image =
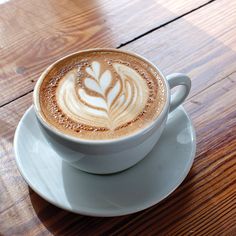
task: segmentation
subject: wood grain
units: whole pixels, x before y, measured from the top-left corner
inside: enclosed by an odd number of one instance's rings
[[[165,75],[175,72],[182,72],[188,74],[191,78],[193,82],[192,84],[193,88],[190,97],[198,93],[209,86],[213,83],[235,71],[236,65],[236,26],[236,1],[224,0],[214,2],[206,6],[201,9],[181,18],[167,26],[147,35],[124,47],[126,49],[134,51],[144,56],[149,59],[161,69]]]
[[[128,2],[124,0],[120,1],[110,1],[106,0],[98,1],[90,0],[88,5],[86,1],[60,1],[50,0],[37,1],[23,0],[13,1],[0,5],[1,14],[0,19],[0,27],[1,31],[0,38],[0,106],[28,92],[33,89],[34,83],[45,68],[54,61],[68,54],[85,48],[98,47],[117,47],[150,30],[176,18],[207,2],[206,0],[194,1],[163,1],[146,0],[148,1],[137,0]]]
[[[5,106],[0,108],[1,136],[1,147],[0,170],[1,176],[0,191],[1,201],[5,203],[0,205],[0,232],[4,235],[15,235],[20,232],[26,235],[33,235],[39,233],[46,234],[50,233],[62,235],[66,234],[73,235],[83,234],[96,235],[100,234],[111,235],[204,235],[225,235],[235,230],[236,210],[236,174],[235,170],[236,160],[236,112],[234,108],[235,102],[236,72],[228,77],[222,79],[186,102],[185,106],[192,119],[197,131],[197,155],[192,170],[182,185],[168,198],[159,204],[142,212],[128,216],[106,219],[85,217],[69,213],[53,206],[42,199],[29,188],[20,175],[16,167],[12,150],[12,140],[15,127],[25,110],[30,106],[32,94],[23,97]]]

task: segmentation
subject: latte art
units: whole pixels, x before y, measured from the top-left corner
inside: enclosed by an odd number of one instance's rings
[[[144,128],[149,124],[159,115],[163,108],[165,103],[166,91],[163,80],[153,66],[139,58],[124,52],[113,50],[93,50],[72,55],[56,63],[47,73],[40,86],[39,99],[42,115],[44,119],[61,132],[84,139],[113,139],[129,135],[139,130]]]
[[[85,67],[85,71],[81,71],[80,67],[68,72],[60,82],[57,91],[57,97],[59,106],[63,112],[76,122],[89,125],[113,130],[126,123],[133,120],[143,111],[148,99],[148,88],[146,83],[140,75],[133,69],[125,65],[114,63],[111,64],[112,68],[109,68],[109,65],[102,71],[100,62],[93,61],[90,66]]]

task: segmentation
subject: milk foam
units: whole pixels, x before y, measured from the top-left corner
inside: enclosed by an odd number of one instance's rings
[[[99,49],[86,51],[71,55],[58,62],[48,70],[40,85],[39,98],[42,116],[53,126],[58,130],[66,134],[74,136],[82,139],[96,140],[113,139],[129,135],[139,130],[144,128],[158,116],[162,110],[166,102],[166,90],[164,81],[155,68],[149,63],[135,56],[118,50]]]
[[[143,111],[148,99],[148,88],[146,83],[142,77],[133,69],[128,66],[118,63],[112,63],[112,70],[108,68],[101,70],[105,67],[99,62],[93,61],[90,66],[85,67],[85,73],[81,73],[86,77],[79,77],[80,68],[76,68],[68,72],[60,81],[56,93],[58,104],[62,111],[70,118],[77,122],[91,126],[102,127],[112,130],[134,119]],[[79,85],[78,79],[82,81]]]

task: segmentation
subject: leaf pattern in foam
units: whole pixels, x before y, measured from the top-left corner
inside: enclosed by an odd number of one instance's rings
[[[86,87],[92,91],[94,91],[100,94],[103,94],[103,91],[102,91],[100,86],[99,85],[95,80],[90,78],[86,78],[84,82]]]
[[[80,98],[84,101],[83,102],[91,107],[101,109],[105,109],[107,111],[108,109],[106,101],[103,98],[99,97],[92,96],[88,94],[87,94],[85,90],[83,89],[79,89],[79,94]]]
[[[120,81],[117,81],[114,86],[109,92],[107,96],[107,99],[108,107],[111,108],[111,106],[116,98],[117,98],[120,92],[121,86]]]
[[[97,80],[99,79],[100,71],[100,63],[95,61],[93,63],[92,61],[91,68],[89,67],[86,68],[86,72]]]
[[[91,91],[97,92],[98,93],[102,95],[102,98],[98,99],[97,97],[93,97],[87,93],[86,88],[80,95],[81,98],[84,102],[92,107],[103,108],[101,109],[106,109],[107,113],[109,113],[110,106],[117,97],[120,91],[121,87],[120,81],[116,81],[114,86],[109,92],[109,89],[113,81],[112,75],[110,70],[105,70],[100,77],[100,64],[97,62],[92,62],[92,63],[91,67],[87,67],[86,72],[93,78],[85,78],[84,83],[86,87],[87,88]],[[100,101],[103,99],[103,102]]]
[[[71,114],[74,119],[93,126],[106,127],[110,129],[114,129],[127,122],[135,118],[145,106],[147,99],[148,93],[144,92],[148,90],[146,83],[138,73],[133,69],[122,64],[116,63],[112,65],[117,74],[113,73],[108,67],[105,71],[101,71],[101,66],[99,62],[93,61],[90,66],[85,68],[87,74],[82,80],[82,85],[78,86],[73,86],[72,84],[76,83],[75,77],[71,86],[60,86],[65,88],[62,92],[61,97],[65,97],[65,93],[69,96],[66,101],[61,103],[61,106],[65,109],[67,114]],[[75,109],[67,104],[68,100],[73,100],[73,104],[78,103]],[[69,83],[69,80],[64,80],[65,85]],[[71,92],[73,87],[77,90],[73,93]],[[118,73],[118,77],[116,77]]]
[[[99,80],[99,82],[101,89],[102,90],[104,95],[105,95],[112,81],[112,76],[110,71],[108,70],[106,70],[101,76]]]

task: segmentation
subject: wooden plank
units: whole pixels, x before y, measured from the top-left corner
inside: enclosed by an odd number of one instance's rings
[[[77,1],[65,1],[46,0],[40,1],[20,0],[18,1],[10,1],[0,5],[1,14],[0,19],[0,85],[0,106],[28,92],[33,89],[34,83],[45,68],[54,61],[67,54],[81,49],[95,47],[116,47],[150,30],[176,18],[185,13],[204,4],[208,0],[193,1],[189,0],[185,1],[181,0],[162,1],[146,0],[148,1],[137,0],[128,2],[124,0],[123,1],[107,0],[86,2],[81,0]]]
[[[84,217],[66,212],[55,207],[43,200],[29,188],[17,170],[14,159],[12,143],[15,128],[26,109],[31,105],[32,97],[31,93],[5,106],[0,109],[0,142],[1,146],[0,153],[0,190],[1,202],[5,203],[0,205],[0,232],[4,235],[13,235],[20,233],[28,235],[56,233],[74,235],[82,234],[87,235],[96,235],[101,233],[119,235],[160,235],[186,235],[190,234],[197,235],[221,235],[221,233],[233,232],[235,226],[236,208],[236,174],[235,170],[236,160],[236,117],[235,104],[236,72],[228,77],[222,79],[186,102],[185,106],[191,117],[195,126],[197,134],[197,155],[193,166],[186,180],[171,196],[159,204],[142,212],[133,215],[109,219]]]
[[[214,2],[166,26],[124,47],[125,49],[134,51],[148,58],[162,70],[166,75],[175,72],[181,72],[186,73],[191,77],[193,88],[190,97],[198,93],[209,86],[213,83],[235,71],[236,65],[236,26],[236,1],[224,0]]]

